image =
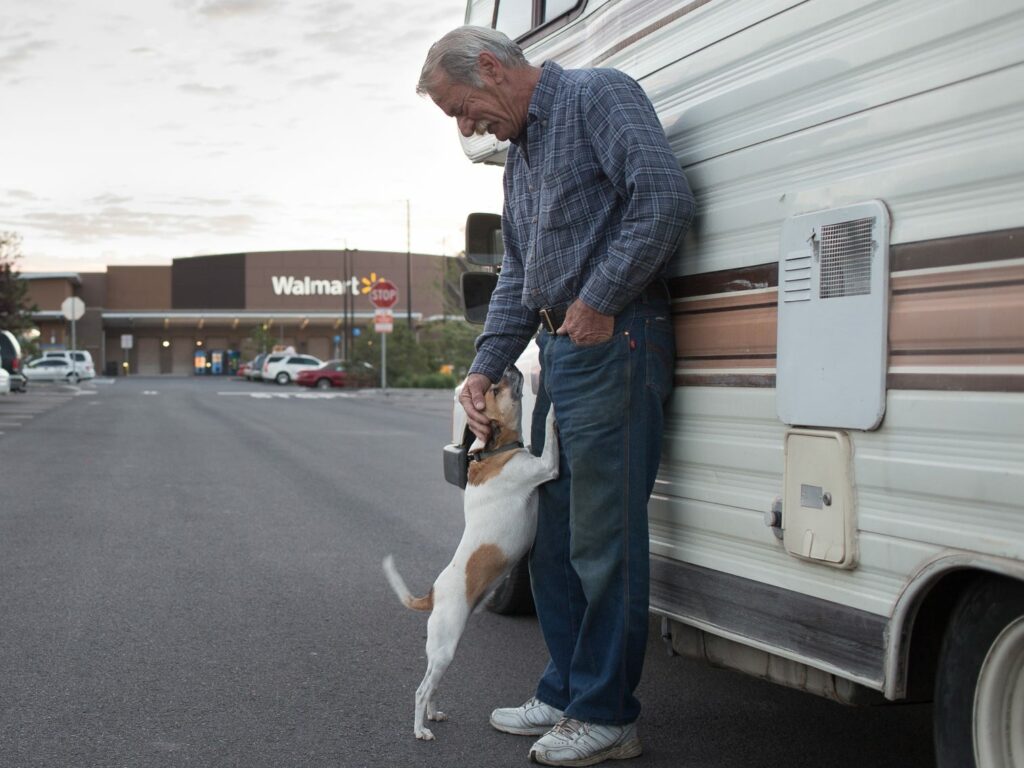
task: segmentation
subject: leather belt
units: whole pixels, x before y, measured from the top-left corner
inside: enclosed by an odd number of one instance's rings
[[[553,335],[564,322],[568,305],[560,307],[549,307],[540,309],[541,327]],[[636,301],[649,302],[655,300],[667,300],[669,296],[667,285],[659,278],[647,286],[638,297]]]
[[[542,327],[551,334],[555,334],[557,330],[563,323],[566,315],[567,307],[559,308],[543,308],[539,310]]]

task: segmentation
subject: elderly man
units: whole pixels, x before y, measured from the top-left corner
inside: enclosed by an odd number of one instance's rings
[[[664,410],[673,382],[674,343],[667,290],[661,277],[695,211],[692,195],[647,96],[634,80],[613,69],[565,70],[553,62],[531,67],[519,46],[498,31],[461,26],[431,46],[417,86],[468,136],[487,132],[510,143],[504,174],[503,265],[474,361],[460,396],[471,428],[482,439],[489,433],[483,394],[536,334],[541,353],[542,384],[534,419],[534,450],[540,450],[545,412],[553,403],[561,436],[560,478],[540,488],[537,535],[529,565],[539,621],[551,657],[532,698],[520,707],[497,709],[491,715],[492,726],[508,733],[542,736],[530,749],[530,759],[547,765],[587,765],[639,755],[642,749],[635,724],[641,708],[633,693],[640,679],[647,638],[649,561],[647,506],[659,462]]]

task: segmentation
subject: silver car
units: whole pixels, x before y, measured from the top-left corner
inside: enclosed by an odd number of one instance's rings
[[[62,358],[52,358],[48,357],[31,361],[23,369],[24,374],[30,381],[65,381],[71,383],[78,383],[83,376],[81,372],[75,369],[69,360]]]

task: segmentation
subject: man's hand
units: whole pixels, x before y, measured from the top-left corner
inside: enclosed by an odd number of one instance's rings
[[[567,310],[564,322],[555,332],[559,335],[568,335],[572,342],[578,346],[590,346],[602,343],[610,339],[614,330],[614,317],[602,314],[591,308],[580,299],[576,299]]]
[[[491,380],[485,374],[473,373],[466,378],[459,396],[459,401],[467,415],[468,426],[475,436],[485,443],[490,435],[490,421],[484,414],[485,404],[484,395],[492,385]]]

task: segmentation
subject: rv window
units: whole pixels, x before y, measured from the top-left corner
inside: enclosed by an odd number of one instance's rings
[[[467,6],[467,10],[465,22],[468,25],[490,27],[492,25],[494,14],[494,0],[470,0]]]
[[[505,0],[498,5],[495,28],[514,40],[529,32],[533,26],[533,10],[532,3],[527,0]]]
[[[575,8],[579,4],[579,0],[546,0],[543,22],[545,23],[552,20],[563,14],[567,13]]]
[[[583,6],[582,0],[497,0],[497,8],[494,27],[516,40],[521,40],[530,33],[559,19],[564,23],[569,20],[568,15]],[[467,18],[471,15],[482,21],[485,17],[484,11],[491,5],[478,0],[471,0],[467,12]]]

